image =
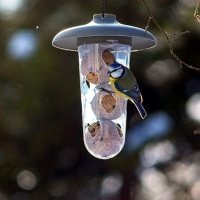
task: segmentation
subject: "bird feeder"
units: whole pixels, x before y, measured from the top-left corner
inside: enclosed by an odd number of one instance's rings
[[[129,69],[130,57],[130,52],[153,48],[156,44],[156,40],[153,35],[146,30],[131,26],[121,24],[116,20],[116,16],[111,14],[95,14],[91,22],[85,25],[75,27],[66,29],[58,33],[54,38],[52,42],[53,46],[62,49],[72,51],[78,51],[79,59],[80,84],[81,92],[82,111],[83,133],[84,142],[87,149],[93,156],[102,159],[108,159],[113,157],[121,151],[125,142],[126,128],[126,115],[127,100],[121,97],[115,93],[109,81],[109,77],[107,74],[109,65],[116,61]]]

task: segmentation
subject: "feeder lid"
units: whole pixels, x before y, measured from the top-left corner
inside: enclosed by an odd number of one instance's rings
[[[78,46],[86,44],[107,43],[114,43],[130,45],[132,47],[132,51],[141,50],[147,49],[156,46],[156,40],[154,36],[149,32],[137,27],[121,24],[116,20],[116,16],[111,14],[105,14],[103,19],[102,14],[97,14],[93,16],[93,21],[85,25],[78,26],[66,29],[58,33],[54,38],[52,42],[53,46],[61,49],[73,51],[78,51]]]

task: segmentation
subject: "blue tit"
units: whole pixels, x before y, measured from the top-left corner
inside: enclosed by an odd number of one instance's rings
[[[115,61],[114,63],[109,66],[108,67],[108,73],[111,84],[116,94],[120,95],[121,97],[129,99],[132,103],[134,103],[139,113],[143,119],[145,118],[147,114],[143,106],[142,105],[143,99],[138,85],[136,79],[133,74],[132,71]]]

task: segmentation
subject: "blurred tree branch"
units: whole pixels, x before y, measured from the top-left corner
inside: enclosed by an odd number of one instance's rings
[[[200,21],[200,16],[198,15],[199,1],[200,0],[197,0],[196,7],[194,14],[194,16],[198,21],[199,23]]]
[[[175,54],[171,43],[170,36],[181,35],[189,33],[189,31],[188,30],[184,32],[171,34],[168,33],[162,28],[154,17],[146,3],[145,0],[142,0],[143,3],[149,15],[148,23],[147,24],[145,28],[145,30],[146,32],[149,27],[150,22],[153,21],[154,23],[157,27],[164,35],[168,43],[170,52],[173,57],[176,58],[177,62],[178,60],[180,64],[180,67],[185,66],[191,69],[193,69],[199,71],[200,71],[200,68],[193,67],[193,66],[188,64],[185,62]],[[200,16],[198,14],[199,1],[197,0],[197,3],[195,12],[194,16],[196,17],[199,22],[200,20]]]

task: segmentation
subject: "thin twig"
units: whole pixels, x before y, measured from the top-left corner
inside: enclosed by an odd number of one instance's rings
[[[150,16],[147,23],[147,24],[145,28],[145,32],[144,35],[145,37],[148,27],[149,29],[149,25],[150,23],[152,18]]]
[[[196,8],[194,14],[195,19],[198,14],[199,2],[199,0],[197,0],[196,4]]]
[[[171,55],[175,58],[176,58],[177,62],[178,60],[180,64],[180,67],[185,66],[191,69],[193,69],[199,71],[200,71],[200,68],[193,67],[193,66],[186,63],[175,54],[172,47],[171,42],[169,37],[173,35],[180,35],[188,33],[190,31],[186,31],[182,33],[169,34],[165,31],[162,28],[158,23],[152,14],[147,5],[145,1],[146,0],[142,0],[143,3],[149,15],[149,19],[146,27],[145,28],[145,34],[151,20],[154,22],[154,23],[158,28],[164,35],[167,40],[170,52]],[[197,5],[195,13],[196,11],[198,14],[198,7],[199,5],[198,0],[197,1]]]
[[[187,31],[175,33],[171,34],[166,32],[166,34],[170,37],[171,36],[182,35],[190,33],[189,32],[189,30],[187,30]]]
[[[194,14],[195,19],[196,18],[199,23],[200,21],[200,16],[198,14],[199,4],[199,0],[197,0],[196,4],[196,8]]]

